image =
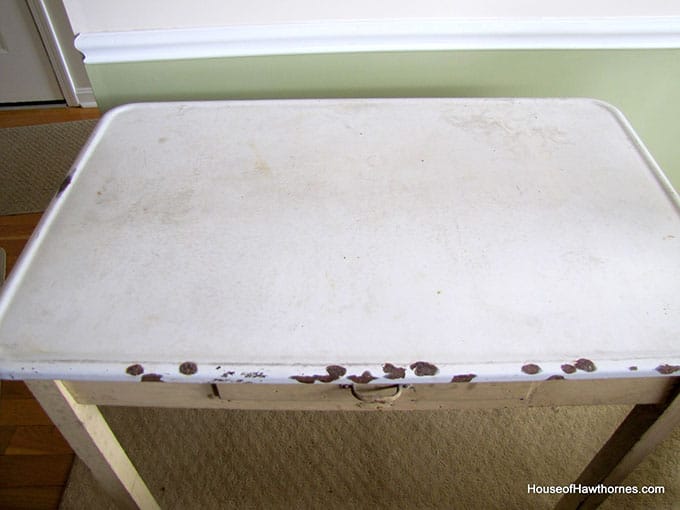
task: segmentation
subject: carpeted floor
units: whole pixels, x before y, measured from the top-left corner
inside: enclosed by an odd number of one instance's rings
[[[477,410],[426,412],[300,412],[163,410],[104,408],[105,416],[163,509],[199,508],[284,509],[296,508],[415,509],[544,509],[552,508],[560,496],[527,494],[527,484],[565,485],[573,481],[629,410],[626,406]],[[625,482],[636,485],[665,485],[665,496],[613,496],[601,507],[607,509],[679,508],[680,494],[678,463],[680,434],[676,433]],[[77,461],[62,503],[62,509],[80,509],[85,501],[93,508],[113,508],[92,480],[86,468]]]
[[[48,124],[0,129],[0,215],[41,211],[45,209],[96,124],[95,120],[80,121]]]
[[[280,508],[434,509],[463,508],[551,508],[560,496],[528,494],[526,485],[564,485],[572,482],[630,409],[624,406],[576,407],[419,412],[297,412],[182,410],[124,408],[103,408],[103,413],[162,507],[170,509],[217,508],[261,509]],[[23,128],[0,129],[0,150],[3,156],[0,177],[0,215],[44,209],[94,124],[92,120]],[[680,509],[680,427],[626,479],[625,485],[664,485],[666,494],[650,496],[619,495],[608,498],[602,509]],[[82,463],[76,460],[62,503],[62,509],[113,508]]]

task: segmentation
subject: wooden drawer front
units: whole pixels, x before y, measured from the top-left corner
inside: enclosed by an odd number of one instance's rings
[[[290,410],[366,410],[375,409],[416,410],[567,405],[606,404],[645,404],[662,402],[678,378],[652,378],[591,380],[564,380],[533,382],[427,384],[405,385],[353,385],[313,384],[306,385],[228,384],[127,383],[93,382],[65,382],[78,403],[118,406],[142,406],[188,408],[273,409]]]

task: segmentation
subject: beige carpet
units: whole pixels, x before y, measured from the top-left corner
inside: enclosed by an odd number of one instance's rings
[[[106,408],[104,414],[163,509],[205,508],[276,509],[304,508],[351,509],[549,509],[558,501],[556,496],[527,494],[527,483],[566,485],[575,478],[628,411],[627,407],[591,407],[478,410],[427,412],[298,412],[165,410]],[[625,482],[637,485],[666,485],[664,496],[612,496],[601,508],[659,509],[680,507],[679,459],[680,429]],[[113,508],[80,462],[74,466],[61,509]]]
[[[551,508],[559,496],[527,494],[527,485],[567,484],[572,482],[630,409],[624,406],[597,406],[475,411],[405,412],[294,412],[165,410],[158,409],[104,408],[103,413],[163,509],[223,508],[256,509],[297,508],[352,509],[434,509]],[[0,149],[4,157],[0,182],[0,213],[34,211],[46,206],[94,122],[90,121],[0,131]],[[611,496],[602,509],[680,509],[680,427],[626,479],[626,485],[665,485],[665,494],[650,496]],[[114,508],[81,463],[76,460],[62,503],[62,509]]]
[[[32,126],[0,129],[0,215],[43,211],[58,188],[95,125],[97,120],[87,120]]]

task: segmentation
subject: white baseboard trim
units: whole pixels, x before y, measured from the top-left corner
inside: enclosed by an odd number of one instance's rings
[[[96,99],[92,87],[85,87],[83,88],[76,88],[76,94],[79,105],[82,107],[88,108],[97,107]]]
[[[680,48],[680,16],[661,17],[482,19],[438,19],[363,21],[325,21],[305,23],[209,28],[83,33],[76,38],[76,46],[85,56],[85,64],[270,55],[431,50],[538,49],[621,49]]]

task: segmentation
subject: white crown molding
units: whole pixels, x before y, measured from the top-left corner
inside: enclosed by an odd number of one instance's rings
[[[680,48],[680,17],[613,18],[451,19],[396,20],[372,21],[323,21],[306,23],[116,32],[81,33],[76,39],[76,46],[85,56],[85,62],[90,64],[105,63],[267,55],[402,51],[435,50],[532,49],[615,49]]]

